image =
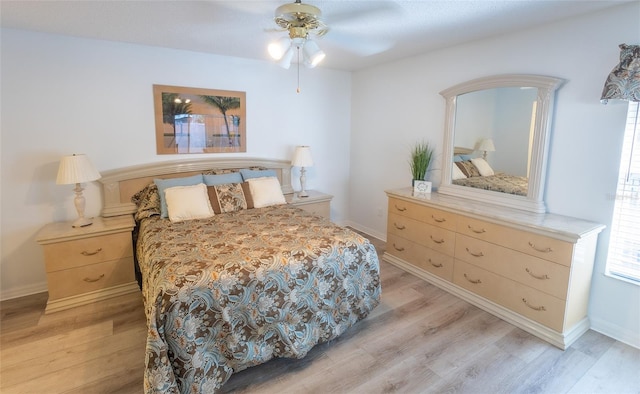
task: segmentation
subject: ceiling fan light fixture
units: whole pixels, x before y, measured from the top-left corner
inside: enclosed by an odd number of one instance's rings
[[[283,57],[291,47],[291,40],[287,37],[283,37],[273,42],[268,45],[268,51],[271,57],[275,60],[279,60],[283,58]]]
[[[281,67],[285,69],[289,69],[294,55],[294,46],[290,46],[278,62],[277,64]]]
[[[307,40],[303,48],[304,55],[305,65],[310,68],[316,67],[326,56],[326,55],[319,47],[316,42],[311,40]]]

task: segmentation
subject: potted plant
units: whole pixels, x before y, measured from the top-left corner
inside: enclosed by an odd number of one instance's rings
[[[411,156],[409,162],[412,174],[412,186],[417,179],[421,181],[425,180],[425,176],[433,156],[433,148],[426,142],[420,142],[415,144],[411,151]]]

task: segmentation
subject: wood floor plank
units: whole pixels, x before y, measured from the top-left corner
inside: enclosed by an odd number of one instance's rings
[[[29,363],[47,356],[59,349],[67,349],[79,345],[83,345],[89,342],[93,342],[98,339],[110,337],[113,333],[113,326],[111,321],[105,321],[97,324],[68,331],[62,331],[58,334],[15,346],[11,346],[3,347],[0,351],[0,356],[2,360],[2,364],[0,369],[4,374],[6,369],[21,363]]]
[[[108,354],[103,357],[90,359],[78,366],[67,368],[49,373],[31,379],[25,380],[18,384],[1,388],[4,394],[42,393],[44,387],[50,390],[49,394],[66,392],[111,376],[126,373],[130,370],[130,366],[135,366],[144,362],[144,351],[139,345]],[[139,380],[137,387],[141,387],[142,380]]]
[[[365,319],[331,342],[318,345],[302,359],[276,359],[234,374],[223,388],[224,393],[423,393],[541,393],[545,394],[620,393],[640,393],[640,351],[590,330],[567,350],[563,351],[396,267],[381,260],[382,299],[380,305]],[[0,302],[0,389],[2,393],[65,394],[142,393],[146,326],[141,294],[133,293],[45,316],[46,293]],[[386,248],[382,241],[373,240],[380,257]]]
[[[386,366],[386,368],[379,369],[372,373],[373,377],[369,380],[354,388],[353,392],[360,393],[422,393],[429,392],[430,388],[433,387],[443,380],[429,368],[429,363],[424,359],[418,356],[404,358],[400,358],[397,362]]]
[[[629,393],[634,393],[636,394],[640,392],[640,351],[620,342],[615,342],[609,349],[587,372],[569,391],[570,394],[578,394],[588,392],[609,392],[618,394]]]
[[[465,358],[460,358],[457,366],[448,376],[439,383],[431,387],[432,392],[449,392],[485,394],[502,392],[500,382],[505,378],[511,375],[521,369],[525,363],[515,357],[493,345],[484,346],[481,351],[472,356]]]
[[[145,343],[147,331],[144,327],[111,336],[96,337],[86,341],[87,336],[78,334],[78,341],[74,343],[60,343],[52,345],[46,345],[38,344],[37,349],[47,349],[49,351],[36,357],[24,357],[24,361],[15,363],[9,366],[4,363],[5,358],[3,358],[2,373],[4,377],[1,382],[2,386],[11,386],[20,384],[23,380],[36,378],[70,368],[76,367],[80,368],[90,360],[100,360],[116,352],[123,351],[131,348],[132,344],[137,344],[141,345]],[[73,336],[78,333],[74,331],[69,335]],[[13,349],[10,356],[15,355],[16,353]]]
[[[566,393],[586,372],[595,363],[596,359],[572,348],[563,351],[556,348],[548,348],[543,354],[512,377],[504,385],[510,392],[517,393]]]

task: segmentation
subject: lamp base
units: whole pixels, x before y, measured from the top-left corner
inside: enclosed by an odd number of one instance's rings
[[[85,227],[90,225],[93,224],[93,220],[92,218],[88,218],[83,217],[79,218],[72,223],[72,227],[76,228],[81,227]]]
[[[305,198],[309,196],[307,192],[303,190],[304,191],[299,192],[298,195],[299,198]]]

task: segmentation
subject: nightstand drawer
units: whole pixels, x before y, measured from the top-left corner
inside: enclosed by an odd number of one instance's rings
[[[103,262],[113,260],[120,259],[133,256],[131,234],[130,232],[123,232],[114,234],[62,242],[44,245],[44,251],[46,263],[46,271],[51,272]]]
[[[317,203],[301,204],[296,206],[304,210],[313,214],[327,218],[331,217],[330,216],[330,207],[329,203],[325,202],[315,202]]]
[[[133,261],[133,257],[127,257],[122,259],[94,264],[48,273],[47,277],[49,285],[49,299],[52,300],[63,298],[125,284],[135,282]]]

